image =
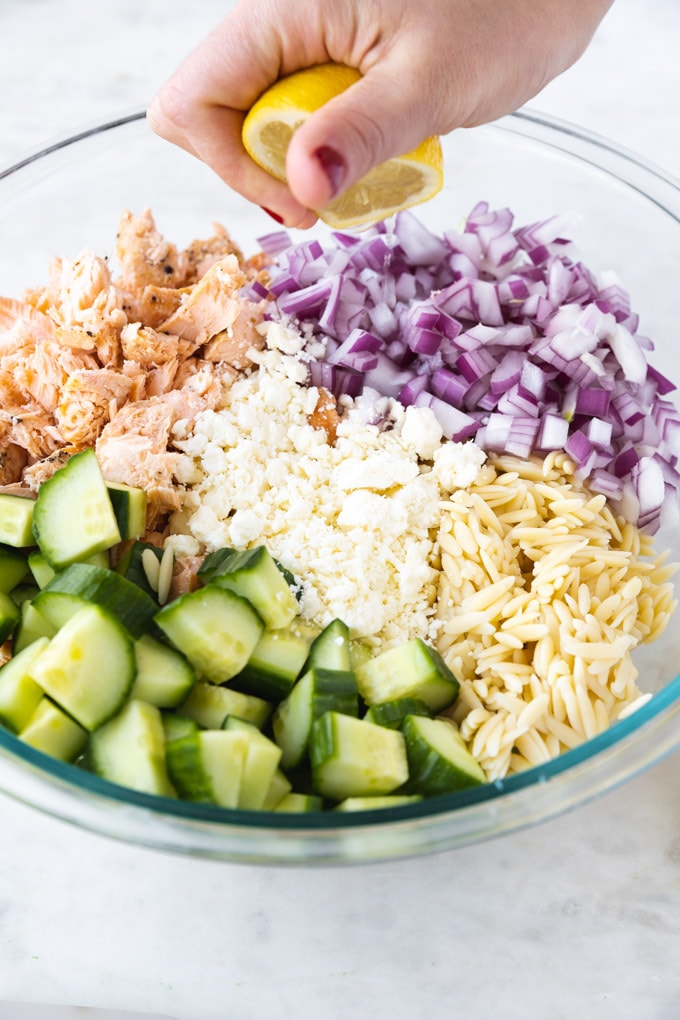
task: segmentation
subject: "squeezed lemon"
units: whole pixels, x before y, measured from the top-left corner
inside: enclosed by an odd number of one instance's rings
[[[279,180],[286,182],[286,153],[293,134],[315,111],[361,78],[360,71],[340,64],[328,63],[295,72],[278,80],[255,103],[244,120],[242,138],[245,149],[257,164]],[[321,219],[335,229],[365,226],[433,197],[443,185],[443,158],[439,138],[432,136],[408,153],[381,163],[322,208],[314,210]]]

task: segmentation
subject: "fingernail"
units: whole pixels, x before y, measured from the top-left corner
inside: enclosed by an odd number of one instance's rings
[[[269,209],[264,207],[260,207],[263,211],[279,224],[283,224],[284,221],[283,218],[276,213]]]
[[[315,155],[322,167],[331,185],[333,197],[341,191],[346,174],[346,166],[342,156],[329,146],[322,146],[316,150]]]

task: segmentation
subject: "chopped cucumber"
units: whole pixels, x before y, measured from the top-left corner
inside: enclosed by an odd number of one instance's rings
[[[335,811],[346,812],[370,810],[387,808],[421,801],[423,799],[420,795],[392,794],[381,796],[349,797],[339,803],[335,807]]]
[[[314,668],[309,670],[296,683],[288,697],[278,705],[272,720],[274,738],[283,751],[282,762],[284,769],[296,768],[302,760],[307,749],[313,722],[329,710],[334,710],[354,716],[358,715],[358,696],[355,676],[352,672]]]
[[[94,450],[89,448],[74,455],[40,487],[33,514],[33,529],[39,548],[53,568],[60,569],[117,544],[121,537],[107,488]]]
[[[32,664],[31,676],[49,696],[87,730],[96,729],[123,707],[133,682],[135,669],[133,643],[127,631],[116,617],[100,605],[88,604],[78,611],[54,636]],[[26,651],[34,649],[32,644]]]
[[[51,567],[43,553],[38,550],[33,550],[28,557],[28,565],[35,582],[40,589],[44,588],[56,574],[55,569]],[[108,551],[102,551],[80,561],[100,568],[109,569],[110,567],[109,555]]]
[[[485,773],[469,751],[455,724],[450,720],[443,718],[428,719],[422,716],[407,716],[401,728],[406,742],[410,776],[407,791],[427,796],[434,796],[486,782]]]
[[[130,697],[144,701],[161,708],[174,708],[186,699],[196,680],[195,671],[186,658],[179,652],[148,634],[144,634],[136,640],[134,645],[136,669],[136,673]]]
[[[173,713],[162,713],[162,719],[165,737],[166,742],[184,737],[197,732],[200,728],[198,723],[193,719]]]
[[[345,623],[338,619],[334,619],[327,625],[315,639],[310,648],[307,669],[318,667],[330,670],[352,671],[351,661],[349,629]]]
[[[315,721],[312,728],[309,750],[315,789],[323,796],[339,801],[352,797],[388,794],[402,786],[409,778],[408,764],[404,736],[399,732],[330,710]]]
[[[146,532],[147,500],[147,494],[143,489],[107,480],[106,485],[122,540],[138,539]]]
[[[51,579],[55,574],[55,570],[51,567],[43,553],[36,549],[29,554],[27,562],[33,577],[38,587],[42,589]]]
[[[152,705],[132,698],[125,705],[120,712],[90,735],[88,750],[89,760],[94,771],[110,781],[136,790],[168,797],[177,796],[166,771],[166,744],[164,727],[159,709]]]
[[[20,612],[20,620],[12,636],[12,648],[14,656],[41,637],[51,638],[56,632],[57,628],[43,617],[41,613],[36,609],[31,601],[21,603]]]
[[[257,810],[262,808],[268,796],[272,780],[278,769],[282,753],[280,748],[253,724],[234,716],[229,716],[224,720],[223,729],[243,733],[248,741],[237,803],[238,808]]]
[[[311,639],[305,627],[298,624],[297,620],[287,627],[271,630],[264,630],[244,670],[234,678],[234,684],[238,689],[275,702],[279,702],[286,697],[304,667],[308,655]]]
[[[252,654],[264,629],[262,619],[246,599],[227,589],[210,584],[198,590],[181,596],[162,608],[155,618],[157,624],[170,640],[189,660],[199,676],[218,684],[230,679],[243,670]]]
[[[439,654],[418,637],[384,651],[355,669],[360,694],[368,706],[404,697],[412,697],[423,701],[435,713],[451,705],[458,696],[460,685]]]
[[[37,502],[32,498],[4,493],[0,493],[0,542],[15,548],[26,548],[35,545],[34,530],[34,513]]]
[[[0,723],[15,732],[19,732],[28,722],[43,696],[43,688],[32,678],[32,670],[36,661],[49,644],[49,639],[46,637],[38,639],[5,662],[0,669]]]
[[[275,810],[285,796],[292,791],[292,783],[280,768],[278,769],[272,779],[267,795],[261,809],[269,811]]]
[[[195,720],[199,725],[208,729],[220,729],[228,715],[233,715],[251,722],[261,728],[269,717],[272,707],[267,701],[232,689],[228,686],[215,685],[209,682],[199,681],[193,687],[188,697],[179,708],[179,714]]]
[[[134,584],[113,570],[89,564],[77,562],[56,573],[34,600],[33,605],[46,619],[57,627],[61,626],[85,603],[95,603],[101,605],[119,619],[134,638],[148,630],[158,609],[158,605]]]
[[[432,717],[432,711],[426,703],[418,698],[405,697],[370,705],[363,718],[373,723],[395,729],[399,729],[405,717],[410,714]]]
[[[276,812],[294,813],[306,813],[323,810],[323,798],[319,796],[311,794],[296,793],[291,791],[283,796],[274,809]]]
[[[87,731],[82,727],[47,696],[43,696],[26,724],[19,733],[19,740],[51,756],[63,761],[73,761],[83,750],[87,741]]]
[[[13,632],[20,621],[21,615],[19,607],[10,595],[0,591],[0,644],[2,644]]]
[[[213,803],[225,807],[233,808],[237,806],[248,746],[247,736],[243,732],[222,730],[202,730],[185,737],[171,741],[166,746],[167,767],[170,778],[180,796],[192,801]]]
[[[263,545],[253,549],[241,551],[227,548],[214,551],[207,556],[199,570],[199,577],[206,583],[211,583],[232,591],[246,599],[254,606],[268,629],[276,629],[288,626],[298,613],[298,603],[285,577],[275,561]]]
[[[27,578],[30,572],[27,557],[17,549],[7,545],[0,545],[0,592],[8,593]]]

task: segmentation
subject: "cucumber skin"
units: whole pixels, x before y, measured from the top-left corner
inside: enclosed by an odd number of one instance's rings
[[[13,632],[19,623],[21,618],[21,612],[19,608],[9,595],[0,591],[0,644],[4,642]]]
[[[198,576],[205,582],[230,590],[249,601],[261,617],[268,629],[279,629],[287,626],[296,618],[298,607],[297,601],[286,579],[265,546],[258,546],[252,549],[242,550],[223,548],[208,554],[199,569]]]
[[[138,540],[145,532],[146,526],[147,496],[145,490],[120,483],[115,483],[107,481],[107,488],[122,540]]]
[[[319,718],[329,711],[335,710],[358,718],[358,694],[354,674],[350,672],[314,668],[309,670],[297,681],[288,697],[279,703],[271,721],[275,740],[283,750],[283,765],[285,769],[297,768],[305,757],[313,724]]]
[[[365,716],[366,720],[382,726],[394,729],[399,729],[407,715],[419,715],[432,717],[432,711],[426,703],[419,698],[404,697],[385,702],[375,704],[370,706]]]
[[[468,750],[461,738],[459,751],[463,764],[454,763],[446,759],[429,744],[419,729],[419,722],[425,717],[407,716],[402,725],[401,731],[405,738],[409,769],[409,779],[404,788],[404,792],[418,794],[427,797],[442,795],[485,783],[486,778],[481,768]],[[448,727],[455,735],[454,740],[458,743],[459,735],[453,724],[443,719],[434,719],[425,721]],[[469,772],[464,766],[469,765]]]
[[[154,617],[158,611],[158,604],[134,583],[116,572],[105,568],[83,563],[73,563],[55,575],[45,586],[35,600],[35,607],[39,610],[41,597],[53,592],[77,597],[86,602],[102,605],[116,616],[134,638],[138,638],[152,627]]]
[[[336,618],[324,627],[311,644],[305,671],[315,667],[330,670],[348,672],[352,671],[349,628],[342,620]]]

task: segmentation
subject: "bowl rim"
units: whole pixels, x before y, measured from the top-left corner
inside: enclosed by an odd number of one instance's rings
[[[633,713],[577,747],[541,765],[487,784],[416,803],[362,812],[294,814],[244,811],[159,797],[123,787],[31,748],[0,727],[0,790],[44,812],[98,832],[153,847],[223,859],[286,863],[311,860],[324,863],[420,853],[473,842],[544,820],[609,790],[680,746],[680,674]],[[525,108],[475,130],[509,132],[561,151],[617,178],[680,223],[680,179],[612,141],[568,122]],[[0,171],[0,182],[66,148],[146,120],[146,110],[137,110],[47,143]],[[500,829],[488,830],[476,816],[487,810],[500,822]],[[536,791],[560,788],[554,803],[547,804]],[[465,818],[465,825],[457,833],[455,820]],[[46,780],[53,797],[39,787]],[[269,836],[264,850],[257,841]],[[622,762],[621,755],[627,749],[631,754]],[[344,839],[355,832],[359,840]],[[575,776],[575,790],[567,789]],[[90,807],[84,808],[83,793]]]

